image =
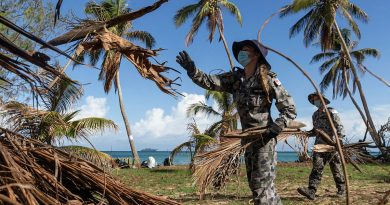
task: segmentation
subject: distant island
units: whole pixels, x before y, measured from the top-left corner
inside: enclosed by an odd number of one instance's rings
[[[147,148],[140,150],[140,152],[150,152],[157,151],[157,149]]]

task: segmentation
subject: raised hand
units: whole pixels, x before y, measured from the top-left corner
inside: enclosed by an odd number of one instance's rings
[[[186,51],[179,52],[179,55],[176,56],[176,62],[182,66],[188,73],[191,73],[195,71],[195,64],[193,60],[190,57]]]

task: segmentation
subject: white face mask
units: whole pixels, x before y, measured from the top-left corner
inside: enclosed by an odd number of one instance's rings
[[[239,63],[243,66],[245,67],[246,66],[250,63],[251,59],[249,57],[249,52],[247,51],[240,51],[238,54],[237,58]]]
[[[320,100],[314,100],[313,104],[314,102],[314,104],[317,108],[321,108],[322,106],[322,104]]]

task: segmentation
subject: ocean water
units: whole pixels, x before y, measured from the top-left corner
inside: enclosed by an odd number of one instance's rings
[[[142,151],[138,153],[141,161],[147,160],[149,156],[151,156],[155,158],[157,163],[159,164],[163,164],[164,159],[168,157],[171,153],[168,151]],[[293,162],[297,160],[298,158],[297,153],[293,152],[278,152],[277,155],[277,160],[281,162]],[[186,165],[190,163],[190,152],[179,152],[175,157],[173,163],[175,165]],[[114,158],[126,158],[131,157],[132,159],[132,155],[130,151],[102,151],[108,154]]]

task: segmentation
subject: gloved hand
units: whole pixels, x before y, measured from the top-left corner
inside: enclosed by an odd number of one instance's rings
[[[195,64],[193,60],[190,57],[186,51],[179,52],[179,55],[176,56],[176,62],[182,66],[188,73],[193,73],[195,70]]]
[[[272,122],[269,127],[266,133],[269,137],[273,138],[278,136],[282,131],[284,127],[281,123],[273,122]]]

